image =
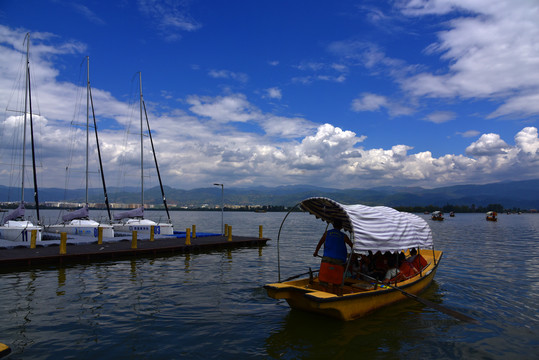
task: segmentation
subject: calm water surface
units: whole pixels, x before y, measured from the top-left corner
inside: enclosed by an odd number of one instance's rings
[[[434,283],[422,296],[439,304],[478,319],[480,324],[464,323],[410,300],[355,321],[345,322],[290,309],[287,304],[267,297],[263,285],[277,280],[277,235],[284,213],[225,213],[225,222],[232,225],[234,235],[257,236],[259,224],[264,226],[264,235],[272,239],[267,246],[206,253],[152,257],[84,264],[62,267],[53,266],[29,269],[0,269],[0,341],[13,347],[9,359],[234,359],[238,358],[327,359],[356,358],[381,359],[538,359],[539,350],[539,215],[500,215],[497,223],[487,222],[481,214],[459,214],[442,222],[430,222],[437,248],[445,252]],[[319,263],[311,254],[326,225],[308,214],[294,213],[285,222],[280,242],[281,276],[286,278],[318,267]],[[196,223],[198,232],[220,232],[221,220],[220,212],[172,212],[176,230],[182,230]],[[57,218],[56,211],[45,211],[45,218]],[[149,217],[161,215],[148,212]]]

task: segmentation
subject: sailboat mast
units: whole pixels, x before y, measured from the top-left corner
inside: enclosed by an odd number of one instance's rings
[[[25,102],[24,109],[23,132],[22,155],[22,165],[21,172],[22,176],[21,193],[21,204],[24,204],[25,172],[25,163],[26,155],[25,157],[26,149],[26,128],[27,124],[28,102],[28,85],[29,81],[28,77],[29,59],[29,49],[30,35],[31,34],[27,33],[25,39],[27,46],[26,58],[25,73]]]
[[[169,222],[171,222],[171,220],[165,195],[162,181],[159,168],[156,154],[153,141],[151,130],[147,114],[145,103],[143,101],[144,111],[149,137],[153,155],[157,173],[158,178],[161,192],[164,206]]]
[[[38,194],[38,190],[36,170],[35,151],[35,147],[33,125],[32,111],[31,96],[30,69],[29,62],[29,35],[28,33],[27,56],[27,76],[28,96],[28,100],[30,120],[31,141],[32,157],[33,176],[34,184],[34,195],[36,210],[36,215],[39,224],[40,222],[39,205]]]
[[[141,150],[140,148],[141,162],[141,206],[144,207],[144,179],[143,146],[143,117],[142,113],[143,109],[143,102],[142,81],[141,72],[139,72],[139,76],[140,96],[140,142]]]
[[[88,205],[88,190],[89,158],[89,107],[90,103],[89,99],[90,93],[90,81],[89,70],[90,72],[89,63],[89,56],[87,56],[87,109],[86,134],[86,180],[86,189],[85,195],[86,205]]]
[[[91,93],[91,88],[88,76],[88,90],[90,99],[90,103],[92,112],[94,128],[96,139],[96,144],[99,162],[102,182],[105,200],[105,204],[107,209],[109,220],[110,222],[112,219],[108,197],[106,186],[101,155],[98,134],[97,125],[94,108],[93,103],[93,99]],[[88,59],[89,62],[89,56]]]

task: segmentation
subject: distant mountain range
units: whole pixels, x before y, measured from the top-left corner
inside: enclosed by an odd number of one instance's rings
[[[461,185],[428,189],[417,187],[397,187],[389,186],[366,189],[335,189],[304,185],[269,187],[231,188],[224,187],[224,204],[247,205],[293,206],[302,200],[311,197],[327,197],[344,204],[384,205],[393,207],[404,206],[443,206],[448,204],[462,206],[486,206],[490,204],[501,204],[506,208],[539,209],[539,179],[522,181],[502,182],[483,185]],[[167,201],[170,205],[200,207],[205,204],[212,206],[221,204],[221,187],[200,188],[189,190],[184,190],[165,187]],[[50,201],[82,202],[84,198],[84,189],[66,190],[55,188],[44,188],[39,190],[40,203]],[[108,192],[110,201],[116,203],[139,203],[140,197],[137,188],[109,188]],[[20,189],[10,188],[0,185],[0,202],[17,201],[20,196]],[[156,187],[145,191],[145,202],[149,204],[162,204],[160,188]],[[90,202],[103,203],[103,193],[101,189],[89,189]],[[25,201],[33,203],[33,189],[27,189],[25,193]]]

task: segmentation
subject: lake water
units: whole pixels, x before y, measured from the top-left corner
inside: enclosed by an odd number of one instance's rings
[[[267,246],[193,254],[180,254],[83,264],[63,267],[54,266],[28,269],[0,269],[0,342],[10,345],[13,351],[8,359],[244,359],[358,359],[538,359],[539,349],[539,214],[499,215],[498,223],[486,222],[483,214],[459,214],[442,222],[428,221],[433,231],[436,248],[445,252],[434,282],[422,297],[477,319],[479,324],[464,323],[412,300],[376,312],[355,321],[347,322],[290,309],[285,301],[268,298],[262,285],[277,281],[277,234],[285,213],[224,212],[224,219],[236,235],[257,236],[259,224],[264,226],[264,236],[271,238]],[[311,255],[326,224],[305,213],[292,213],[285,222],[280,240],[281,277],[285,278],[317,268],[320,262]],[[184,230],[194,224],[200,232],[220,232],[221,212],[171,212],[176,230]],[[57,216],[55,211],[43,211],[45,219]],[[148,212],[149,218],[161,214]]]

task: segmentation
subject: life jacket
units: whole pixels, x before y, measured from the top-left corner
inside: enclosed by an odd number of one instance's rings
[[[324,244],[324,257],[327,257],[340,260],[345,263],[347,259],[347,252],[344,235],[342,232],[336,229],[333,229],[326,232],[326,238]]]

